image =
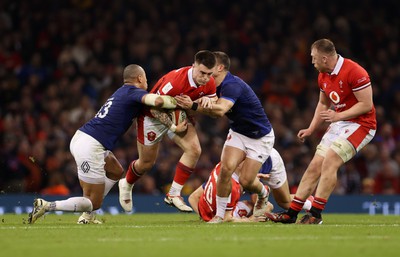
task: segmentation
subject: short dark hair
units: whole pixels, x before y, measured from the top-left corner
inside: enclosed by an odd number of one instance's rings
[[[198,52],[195,55],[194,59],[195,63],[199,64],[203,64],[205,66],[209,69],[212,69],[216,64],[216,58],[214,54],[210,51],[206,50],[202,50]]]
[[[229,56],[225,53],[221,51],[216,51],[214,52],[213,52],[216,57],[218,65],[219,64],[220,64],[224,65],[224,69],[227,71],[229,71],[230,67],[230,60]]]
[[[323,38],[325,39],[320,39],[316,41],[312,44],[311,49],[315,49],[314,48],[319,52],[321,52],[328,55],[336,55],[336,51],[334,43],[331,40],[327,39]]]

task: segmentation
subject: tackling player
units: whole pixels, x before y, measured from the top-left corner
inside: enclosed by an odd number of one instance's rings
[[[221,154],[221,172],[217,184],[217,211],[215,217],[208,222],[215,223],[221,223],[225,215],[226,206],[229,201],[229,195],[231,192],[231,178],[233,173],[243,161],[243,172],[240,177],[240,183],[246,191],[258,194],[258,199],[253,211],[255,216],[263,216],[266,211],[268,199],[268,193],[262,183],[255,178],[262,165],[268,158],[273,147],[275,138],[274,132],[260,101],[250,86],[238,77],[233,75],[229,72],[230,62],[228,55],[222,52],[214,52],[217,59],[217,65],[216,70],[213,75],[216,81],[218,98],[217,102],[213,103],[211,108],[201,106],[191,100],[190,97],[184,95],[175,97],[179,106],[185,109],[192,109],[211,116],[220,117],[226,115],[230,121],[230,129]]]
[[[40,199],[35,199],[33,210],[29,215],[28,222],[32,224],[47,211],[60,211],[85,212],[78,218],[78,224],[97,223],[102,223],[96,219],[92,211],[101,207],[103,199],[114,185],[121,177],[123,173],[123,168],[112,152],[116,142],[131,126],[133,121],[140,113],[144,105],[153,106],[171,109],[176,107],[176,100],[169,96],[161,96],[147,92],[147,80],[145,72],[139,65],[132,64],[125,67],[123,74],[124,85],[114,92],[93,118],[77,130],[70,143],[70,150],[77,164],[78,176],[80,184],[83,190],[83,197],[72,197],[65,200],[50,202]],[[184,123],[176,125],[176,131],[184,131],[187,125]]]

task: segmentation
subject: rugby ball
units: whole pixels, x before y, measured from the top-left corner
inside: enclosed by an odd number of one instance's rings
[[[168,113],[173,123],[173,124],[177,125],[187,119],[187,115],[185,111],[181,109],[172,109],[174,110],[170,110]]]

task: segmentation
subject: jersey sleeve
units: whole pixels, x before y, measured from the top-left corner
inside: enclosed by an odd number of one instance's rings
[[[140,88],[136,88],[132,87],[129,91],[128,94],[128,98],[135,102],[142,103],[142,99],[144,95],[148,94],[149,93],[145,90]]]
[[[370,78],[368,74],[365,69],[358,65],[356,65],[349,73],[348,77],[349,81],[348,82],[351,87],[353,92],[361,90],[371,85]]]
[[[320,91],[323,92],[324,92],[324,90],[322,86],[322,75],[323,77],[322,73],[319,73],[318,78],[318,83],[317,81]]]
[[[235,83],[227,83],[221,90],[221,92],[220,97],[228,100],[234,103],[235,103],[237,99],[241,96],[242,92],[242,88],[239,84]]]

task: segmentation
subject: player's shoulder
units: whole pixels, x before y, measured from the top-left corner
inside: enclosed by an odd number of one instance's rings
[[[344,59],[343,68],[349,72],[355,72],[353,71],[363,72],[367,73],[367,71],[357,62],[351,59],[346,58]]]
[[[182,76],[187,76],[188,74],[188,70],[192,67],[190,66],[187,66],[183,67],[173,70],[168,73],[171,76],[179,77]]]
[[[230,73],[228,73],[221,84],[221,87],[225,89],[226,90],[230,88],[234,88],[236,89],[241,87],[245,87],[246,85],[246,84],[241,78]]]
[[[145,94],[149,92],[144,89],[139,87],[137,87],[133,85],[127,85],[129,86],[122,87],[120,88],[122,92],[126,93],[127,94]]]
[[[186,66],[188,67],[184,67],[177,69],[171,71],[165,75],[164,74],[163,80],[164,78],[164,83],[167,82],[179,81],[188,80],[188,71],[190,68],[190,66]]]

